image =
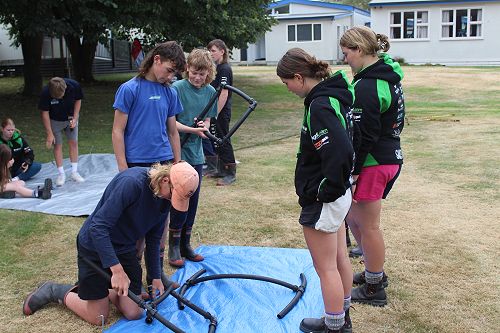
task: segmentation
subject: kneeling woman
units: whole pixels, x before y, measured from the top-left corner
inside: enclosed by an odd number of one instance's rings
[[[353,102],[353,91],[342,71],[331,74],[329,66],[326,62],[320,61],[299,48],[289,50],[278,63],[277,74],[290,91],[304,99],[305,108],[295,174],[295,187],[302,209],[299,220],[303,227],[304,236],[316,270],[319,275],[324,304],[325,317],[321,319],[305,318],[300,325],[302,332],[351,332],[351,326],[348,314],[352,281],[352,268],[347,255],[344,220],[349,210],[351,203],[350,176],[353,165],[354,151],[352,145],[352,119],[350,107]]]

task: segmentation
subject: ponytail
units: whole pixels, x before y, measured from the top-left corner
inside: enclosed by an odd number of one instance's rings
[[[328,63],[317,59],[302,49],[298,48],[292,48],[286,52],[286,53],[280,60],[277,67],[277,74],[280,78],[289,79],[293,78],[295,74],[300,74],[300,76],[323,80],[329,77],[331,73],[330,67]]]

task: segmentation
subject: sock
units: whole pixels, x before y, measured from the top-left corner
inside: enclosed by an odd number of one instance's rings
[[[76,173],[78,169],[78,164],[77,162],[75,163],[72,162],[71,164],[72,168],[72,173]]]
[[[368,284],[377,284],[382,281],[383,275],[383,271],[379,272],[370,272],[367,270],[365,270],[365,279]]]
[[[32,197],[37,198],[38,196],[38,190],[33,190],[32,195]]]
[[[65,175],[64,167],[60,166],[62,167],[59,167],[57,168],[59,172],[59,174],[64,175]]]
[[[342,312],[336,313],[331,313],[325,312],[325,318],[324,316],[325,324],[330,330],[340,330],[344,326],[345,320],[345,314],[342,310]]]
[[[344,298],[344,303],[343,307],[344,311],[347,311],[350,307],[351,301],[351,297],[350,295],[345,297]]]

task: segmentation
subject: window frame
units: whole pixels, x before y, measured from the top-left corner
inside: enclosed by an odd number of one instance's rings
[[[299,23],[287,24],[286,27],[286,42],[289,43],[305,43],[318,42],[322,42],[323,40],[323,25],[320,21],[319,23]],[[298,39],[298,35],[297,26],[299,25],[310,25],[311,27],[311,33],[310,40],[303,40],[299,41]],[[315,30],[314,30],[316,25],[320,25],[319,26],[320,39],[314,39],[315,35]],[[289,30],[293,25],[294,29],[294,40],[289,40]]]
[[[440,11],[440,40],[475,40],[484,38],[483,31],[484,33],[484,12],[485,14],[484,7],[462,7],[458,8],[442,8]],[[456,20],[456,12],[460,10],[467,10],[467,36],[463,36],[457,37],[456,34],[457,23]],[[452,10],[453,14],[453,22],[443,22],[443,12]],[[481,20],[477,21],[471,21],[471,10],[481,10]],[[475,25],[480,27],[481,34],[478,36],[470,36],[471,29],[471,25]],[[444,37],[442,31],[445,26],[447,27],[452,26],[453,36],[449,37]]]
[[[430,17],[430,9],[416,9],[414,10],[409,10],[389,11],[389,39],[392,41],[426,41],[430,40],[430,23],[429,25]],[[404,17],[405,13],[412,13],[414,22],[413,27],[413,37],[405,37],[404,31],[405,31]],[[423,23],[417,21],[418,13],[427,13],[427,22]],[[417,37],[419,28],[427,28],[427,37]],[[394,14],[400,14],[400,23],[391,23],[393,13]],[[399,29],[401,38],[396,38],[392,37],[392,29]]]

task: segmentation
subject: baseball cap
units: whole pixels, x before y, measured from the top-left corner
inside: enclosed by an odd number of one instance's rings
[[[190,198],[197,189],[199,184],[199,177],[197,171],[188,163],[184,161],[180,161],[171,167],[170,176],[170,181],[172,185],[172,192],[171,201],[172,205],[176,210],[184,212],[188,210]]]

